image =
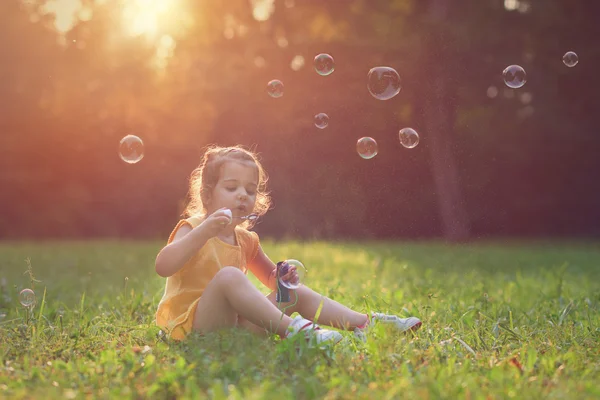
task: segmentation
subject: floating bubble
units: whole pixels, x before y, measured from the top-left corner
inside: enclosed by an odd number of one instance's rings
[[[315,57],[314,62],[315,69],[318,74],[322,76],[327,76],[334,72],[335,66],[333,57],[328,54],[321,53]]]
[[[526,72],[521,66],[517,65],[510,65],[503,71],[503,75],[504,81],[507,86],[511,88],[519,88],[523,86],[526,82]]]
[[[380,100],[387,100],[397,95],[401,91],[400,77],[396,70],[390,67],[373,67],[368,74],[368,89],[372,96]]]
[[[363,137],[358,140],[357,145],[357,151],[360,156],[364,159],[370,159],[376,156],[378,152],[378,147],[376,142],[373,138],[369,137]]]
[[[268,83],[267,87],[267,91],[270,96],[274,98],[279,98],[284,95],[283,94],[284,87],[283,83],[279,80],[272,80]]]
[[[329,118],[327,114],[323,113],[318,113],[320,114],[315,115],[315,126],[320,129],[324,129],[328,126]]]
[[[296,268],[297,278],[293,281],[285,281],[280,278],[281,285],[289,289],[297,289],[301,284],[307,271],[303,263],[297,260],[293,259],[285,260],[281,268],[280,275],[283,276],[289,271],[289,268],[294,267]]]
[[[400,142],[404,147],[409,149],[413,148],[417,146],[419,142],[419,136],[417,132],[413,129],[409,127],[399,130],[399,138]]]
[[[142,140],[138,137],[134,135],[127,135],[120,141],[119,146],[119,154],[121,159],[126,162],[130,164],[134,164],[140,161],[144,156],[144,145]]]
[[[34,291],[30,289],[23,289],[19,294],[19,301],[23,307],[32,307],[34,306],[36,301],[36,297]]]
[[[567,67],[571,67],[571,68],[578,64],[578,56],[575,52],[571,51],[566,52],[563,57],[563,62]]]

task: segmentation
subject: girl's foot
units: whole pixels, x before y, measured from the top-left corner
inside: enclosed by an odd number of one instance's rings
[[[421,327],[422,323],[417,317],[401,318],[395,315],[389,315],[381,313],[373,313],[364,325],[354,329],[354,336],[364,342],[366,341],[366,335],[370,324],[376,322],[388,324],[393,324],[397,328],[399,332],[414,331],[418,330]]]
[[[331,330],[323,329],[311,321],[306,319],[299,315],[293,319],[289,326],[289,332],[285,337],[291,337],[299,333],[304,334],[309,343],[319,345],[317,346],[328,344],[335,344],[342,340],[343,336],[339,332]]]

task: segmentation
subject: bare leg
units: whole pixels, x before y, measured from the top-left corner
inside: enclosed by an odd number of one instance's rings
[[[260,327],[260,326],[256,325],[251,322],[240,316],[238,319],[238,323],[237,325],[238,327],[249,331],[252,333],[262,337],[268,337],[270,332],[266,329]]]
[[[343,305],[320,294],[303,285],[294,290],[298,296],[297,304],[286,309],[286,314],[290,315],[295,312],[297,312],[307,319],[313,320],[322,300],[324,302],[319,316],[318,321],[312,321],[319,324],[331,326],[340,329],[353,329],[356,327],[364,325],[367,321],[367,316],[363,313],[356,312]],[[286,307],[295,302],[295,294],[291,290],[290,297],[292,301],[289,303],[281,303],[281,308]],[[276,292],[273,292],[266,297],[275,305],[279,306],[275,300]]]
[[[247,278],[239,269],[232,267],[224,267],[219,271],[208,285],[200,299],[194,316],[193,329],[202,332],[210,332],[223,328],[236,326],[239,315],[257,326],[285,337],[288,327],[292,320],[289,316],[282,314]]]

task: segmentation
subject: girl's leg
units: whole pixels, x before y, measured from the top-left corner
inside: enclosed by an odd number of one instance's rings
[[[278,304],[276,301],[276,293],[275,291],[268,295],[269,301],[277,306],[283,308],[288,306],[285,313],[288,315],[297,312],[305,318],[313,320],[322,300],[323,304],[318,321],[313,321],[319,324],[331,326],[340,329],[352,329],[363,326],[367,323],[368,319],[365,313],[361,313],[354,311],[343,305],[320,294],[303,285],[294,290],[298,296],[297,304],[291,307],[288,307],[295,302],[296,298],[292,290],[290,294],[291,302]]]
[[[251,322],[240,316],[238,320],[237,326],[259,336],[264,337],[268,337],[270,332],[266,329],[260,327],[260,326],[256,325]]]
[[[194,316],[193,329],[202,332],[209,332],[223,328],[236,326],[239,315],[258,327],[265,329],[278,334],[282,337],[286,336],[288,326],[293,321],[290,317],[281,313],[247,278],[239,269],[232,267],[223,267],[208,285],[200,299]]]

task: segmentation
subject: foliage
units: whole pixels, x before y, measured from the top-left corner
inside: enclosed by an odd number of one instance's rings
[[[435,66],[444,66],[455,125],[447,135],[459,166],[461,188],[474,235],[598,235],[598,191],[590,183],[598,166],[595,110],[599,105],[594,89],[600,55],[596,41],[598,5],[589,1],[463,0],[450,2],[405,0],[336,2],[276,0],[273,13],[263,22],[253,17],[252,5],[270,0],[217,2],[178,0],[156,36],[127,34],[133,20],[124,20],[124,12],[135,0],[84,0],[86,13],[76,14],[73,25],[57,31],[54,14],[44,11],[52,2],[44,0],[0,1],[0,37],[0,49],[4,62],[0,64],[0,184],[0,206],[8,211],[0,220],[0,237],[86,237],[95,236],[162,237],[171,229],[181,210],[186,191],[186,177],[197,164],[202,148],[210,143],[255,145],[270,173],[275,208],[257,229],[273,237],[419,237],[440,235],[439,188],[432,177],[430,138],[439,133],[427,131],[420,99],[433,98]],[[389,65],[399,70],[404,88],[394,99],[384,102],[373,99],[366,90],[366,72],[375,65]],[[116,155],[118,141],[129,133],[138,134],[145,142],[146,155],[138,165],[126,165]],[[529,82],[519,91],[504,87],[500,71],[512,63],[524,66]],[[379,155],[370,161],[361,160],[354,151],[357,138],[372,135],[379,143]],[[329,52],[336,60],[336,71],[327,78],[318,76],[311,66],[314,55]],[[421,143],[413,150],[402,149],[397,140],[398,129],[409,125],[420,131]],[[266,83],[276,77],[285,83],[285,95],[276,101],[265,94]],[[328,129],[317,132],[311,118],[318,112],[327,112],[331,119]],[[560,59],[566,50],[575,50],[582,61],[574,68],[565,68]],[[450,7],[444,22],[432,20],[430,8],[435,2]],[[305,66],[294,72],[289,64],[296,55],[304,56]],[[429,41],[434,34],[442,54],[432,53],[424,64],[422,55],[434,51]],[[507,11],[507,2],[517,7]]]

